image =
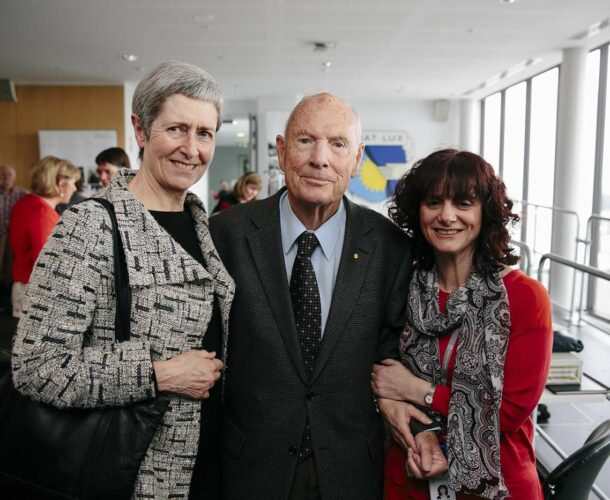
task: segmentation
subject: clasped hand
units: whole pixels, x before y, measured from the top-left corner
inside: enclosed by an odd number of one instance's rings
[[[407,401],[423,403],[423,397],[430,383],[416,376],[401,363],[395,360],[387,359],[373,366],[371,386],[378,399],[379,408],[390,427],[394,439],[404,450],[407,455],[406,466],[407,474],[419,479],[431,478],[442,474],[447,470],[448,464],[434,432],[421,432],[414,437],[411,432],[409,422],[413,418],[424,424],[432,423],[427,415]]]
[[[216,353],[203,350],[192,350],[163,361],[155,361],[153,364],[159,392],[169,392],[193,399],[204,399],[209,397],[209,391],[221,376],[222,362],[216,358]]]

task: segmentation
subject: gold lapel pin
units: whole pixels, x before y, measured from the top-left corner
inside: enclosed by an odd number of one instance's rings
[[[359,255],[358,253],[354,253],[353,256],[353,257],[355,260],[359,259]]]

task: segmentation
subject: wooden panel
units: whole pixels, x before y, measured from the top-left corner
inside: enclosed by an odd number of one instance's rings
[[[119,147],[124,147],[124,95],[122,86],[39,86],[17,85],[16,90],[18,102],[0,102],[0,163],[9,163],[17,169],[17,184],[24,187],[29,187],[29,168],[39,159],[38,130],[116,130]]]

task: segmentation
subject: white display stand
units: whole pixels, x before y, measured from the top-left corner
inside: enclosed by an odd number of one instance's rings
[[[69,160],[75,165],[83,168],[86,176],[85,181],[93,169],[95,169],[95,157],[103,150],[108,148],[117,146],[117,134],[115,130],[41,130],[38,132],[39,138],[39,144],[40,158],[50,155]]]

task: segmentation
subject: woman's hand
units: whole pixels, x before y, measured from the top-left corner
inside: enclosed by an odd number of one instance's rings
[[[216,353],[203,350],[191,350],[164,361],[157,361],[153,363],[158,390],[162,392],[169,392],[193,399],[204,399],[209,397],[209,391],[217,380],[221,377],[222,361],[216,358]]]
[[[417,444],[417,448],[410,448],[407,452],[407,458],[405,466],[407,475],[419,479],[426,479],[442,475],[448,469],[448,463],[439,445],[436,435],[432,432],[422,432],[417,435],[415,439]]]
[[[391,359],[387,359],[378,364],[373,365],[372,380],[372,388],[377,397],[391,399],[398,401],[409,401],[420,404],[424,404],[424,397],[431,384],[427,381],[416,376],[399,361]]]
[[[417,448],[416,440],[410,430],[409,423],[412,417],[424,424],[429,424],[433,421],[421,411],[411,404],[404,402],[400,402],[388,399],[380,399],[377,401],[378,407],[384,418],[388,423],[395,441],[401,445],[405,452],[410,448]]]

